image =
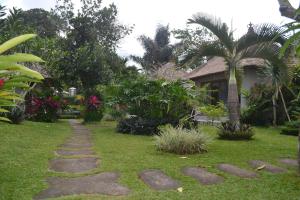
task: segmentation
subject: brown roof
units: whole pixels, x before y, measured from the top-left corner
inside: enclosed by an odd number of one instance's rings
[[[205,63],[198,67],[194,70],[185,76],[185,78],[192,79],[198,77],[200,77],[218,73],[225,72],[227,69],[227,65],[224,58],[215,56],[215,57],[212,58]],[[253,65],[258,66],[263,66],[265,62],[264,61],[263,59],[252,58],[248,58],[241,61],[240,60],[239,66],[249,66]]]
[[[163,78],[168,80],[172,80],[183,79],[187,74],[188,73],[182,70],[178,69],[177,70],[176,64],[173,62],[168,62],[158,69],[154,74],[155,77],[158,78]]]

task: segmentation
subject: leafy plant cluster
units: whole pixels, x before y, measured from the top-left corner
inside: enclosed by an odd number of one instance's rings
[[[237,124],[229,121],[227,122],[222,122],[220,126],[218,126],[218,134],[221,139],[236,140],[247,140],[251,139],[254,135],[255,133],[252,127],[248,124]]]
[[[19,53],[8,55],[0,55],[0,115],[1,113],[0,120],[3,121],[11,121],[4,115],[10,112],[10,108],[15,108],[18,104],[24,100],[24,94],[31,89],[30,84],[36,82],[38,82],[43,79],[42,75],[35,71],[31,70],[19,63],[30,62],[42,62],[43,60],[33,55],[29,54]],[[11,39],[4,43],[0,47],[0,54],[1,54],[22,43],[36,36],[32,34],[27,34]],[[17,118],[13,121],[20,121]]]
[[[197,91],[195,85],[188,81],[180,81],[180,80],[171,82],[163,80],[150,80],[143,78],[141,78],[134,81],[124,81],[122,84],[108,88],[110,92],[110,97],[108,97],[109,104],[114,107],[118,107],[120,111],[124,112],[135,117],[124,119],[119,122],[118,128],[121,132],[136,133],[134,134],[140,133],[153,134],[157,132],[157,127],[160,125],[169,123],[175,125],[179,124],[180,119],[191,113],[193,109],[193,105],[197,103]]]
[[[84,120],[84,122],[88,122],[99,121],[103,118],[103,103],[101,99],[100,95],[90,95],[85,101],[85,109],[83,114]]]

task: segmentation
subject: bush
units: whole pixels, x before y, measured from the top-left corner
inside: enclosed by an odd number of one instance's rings
[[[59,116],[58,112],[60,108],[60,104],[58,99],[59,98],[54,96],[54,97],[49,96],[47,97],[31,97],[26,103],[26,113],[29,119],[30,119],[34,121],[45,122],[55,122],[58,120]]]
[[[131,118],[120,120],[117,126],[117,131],[121,133],[126,133],[140,135],[153,135],[159,132],[158,127],[169,123],[174,125],[178,124],[178,121],[173,121],[165,119],[143,119],[139,117],[131,117]]]
[[[84,113],[84,122],[94,122],[101,121],[101,120],[103,117],[103,107],[101,99],[99,95],[91,95],[86,101],[86,107]]]
[[[292,121],[290,122],[286,122],[284,127],[282,127],[281,132],[281,134],[288,135],[298,136],[299,132],[300,122],[298,121]]]
[[[218,134],[221,139],[238,140],[247,140],[251,139],[254,135],[255,134],[251,126],[247,124],[238,124],[234,123],[227,121],[229,122],[224,122],[219,126],[218,127]]]
[[[181,127],[177,128],[175,128],[170,125],[165,125],[167,126],[160,127],[159,130],[160,130],[159,135],[155,136],[156,144],[157,149],[161,151],[179,154],[189,154],[202,153],[207,151],[207,144],[209,140],[208,136],[207,136],[200,132],[200,130],[192,129],[185,129]]]
[[[141,130],[146,132],[155,131],[150,134],[157,132],[157,127],[163,124],[176,122],[178,126],[179,120],[192,113],[193,107],[199,96],[194,83],[186,81],[171,81],[171,82],[163,80],[148,80],[143,78],[132,81],[125,81],[120,85],[108,88],[111,94],[108,98],[108,102],[111,107],[116,107],[121,114],[125,113],[138,117],[133,119],[121,120],[119,125],[120,129],[130,131],[127,133],[136,133]],[[138,127],[132,127],[136,125]],[[125,126],[127,128],[121,128]]]

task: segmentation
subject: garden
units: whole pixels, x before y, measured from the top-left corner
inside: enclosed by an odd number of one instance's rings
[[[76,12],[72,0],[58,0],[51,12],[43,9],[10,9],[0,4],[0,139],[0,200],[56,199],[188,199],[298,199],[300,195],[300,106],[299,21],[297,8],[292,16],[281,9],[281,14],[294,20],[283,26],[268,24],[249,25],[248,32],[239,38],[235,38],[232,30],[219,18],[203,13],[196,14],[187,19],[186,29],[170,30],[170,26],[158,25],[153,39],[143,34],[138,39],[144,50],[143,56],[132,55],[126,58],[119,56],[116,50],[121,40],[133,32],[134,26],[124,25],[118,19],[118,8],[113,4],[102,6],[101,0],[91,1],[81,0],[82,7]],[[223,59],[226,68],[224,72],[226,95],[222,96],[215,83],[206,77],[198,82],[191,75],[208,66],[217,57]],[[248,90],[243,87],[247,79],[247,67],[240,65],[248,59],[260,59],[262,66],[248,65],[257,69],[257,76],[267,80],[257,82]],[[171,43],[171,37],[177,38],[178,44]],[[170,63],[174,63],[174,69],[167,68]],[[127,64],[133,60],[135,65]]]

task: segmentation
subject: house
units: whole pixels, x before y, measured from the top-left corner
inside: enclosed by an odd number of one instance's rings
[[[192,80],[197,84],[195,85],[202,86],[208,84],[210,88],[211,92],[212,102],[213,104],[219,101],[223,101],[226,105],[227,101],[228,89],[228,70],[227,72],[228,67],[223,57],[212,57],[208,61],[186,75],[185,78]],[[265,65],[265,61],[261,59],[252,58],[244,59],[238,65],[243,68],[242,89],[249,91],[256,83],[260,83],[265,82],[266,79],[261,76],[259,72],[259,68]],[[240,102],[242,107],[246,106],[246,102],[245,98],[241,95]]]

